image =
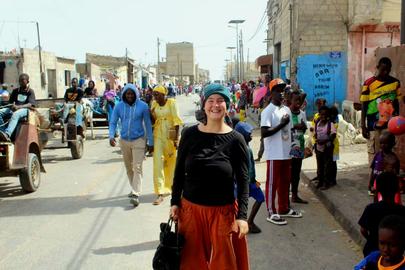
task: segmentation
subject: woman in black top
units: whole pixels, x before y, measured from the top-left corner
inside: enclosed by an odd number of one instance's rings
[[[95,88],[95,84],[93,80],[90,80],[88,84],[88,86],[89,87],[85,88],[84,92],[84,96],[87,97],[97,97],[98,93],[97,95],[97,89]]]
[[[248,161],[248,149],[242,136],[227,125],[224,120],[229,108],[230,98],[229,90],[218,84],[210,84],[204,90],[204,109],[206,116],[206,124],[201,124],[188,128],[184,133],[180,141],[172,191],[171,208],[171,215],[174,220],[179,222],[179,231],[185,238],[185,244],[181,256],[181,269],[249,269],[247,248],[245,235],[248,231],[247,214],[249,192]],[[236,187],[236,201],[235,198],[235,183]]]

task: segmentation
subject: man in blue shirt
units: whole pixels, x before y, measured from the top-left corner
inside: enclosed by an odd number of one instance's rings
[[[132,84],[126,84],[122,93],[122,101],[115,106],[109,124],[109,131],[110,145],[115,147],[116,143],[115,136],[118,120],[120,120],[121,124],[120,145],[127,174],[132,190],[129,196],[134,207],[139,206],[139,197],[141,192],[142,178],[142,163],[144,159],[145,143],[145,128],[146,130],[146,144],[150,154],[153,152],[153,137],[151,119],[148,105],[140,99],[140,95],[138,89]]]
[[[3,84],[1,89],[0,90],[0,106],[3,106],[8,104],[9,102],[10,95],[7,89],[8,88],[7,84]]]

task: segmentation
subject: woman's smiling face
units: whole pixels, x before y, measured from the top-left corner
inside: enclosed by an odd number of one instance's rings
[[[207,119],[216,121],[217,120],[222,120],[225,116],[227,110],[226,105],[225,99],[220,95],[218,94],[213,94],[208,97],[205,103],[204,110],[207,116]]]

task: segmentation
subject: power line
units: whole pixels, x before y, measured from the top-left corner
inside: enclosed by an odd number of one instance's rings
[[[249,42],[256,36],[263,26],[265,21],[267,12],[267,8],[266,8],[260,20],[255,32],[252,36],[248,41]]]

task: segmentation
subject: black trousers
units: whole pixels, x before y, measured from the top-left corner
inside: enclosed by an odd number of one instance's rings
[[[291,191],[293,195],[297,195],[298,192],[298,188],[300,179],[300,175],[302,164],[303,159],[299,158],[292,158],[291,165],[291,182],[290,180],[291,186]]]
[[[333,174],[333,153],[325,148],[325,152],[321,152],[317,150],[316,149],[317,170],[317,175],[319,182],[318,186],[328,185],[332,183],[333,179],[332,180]]]

